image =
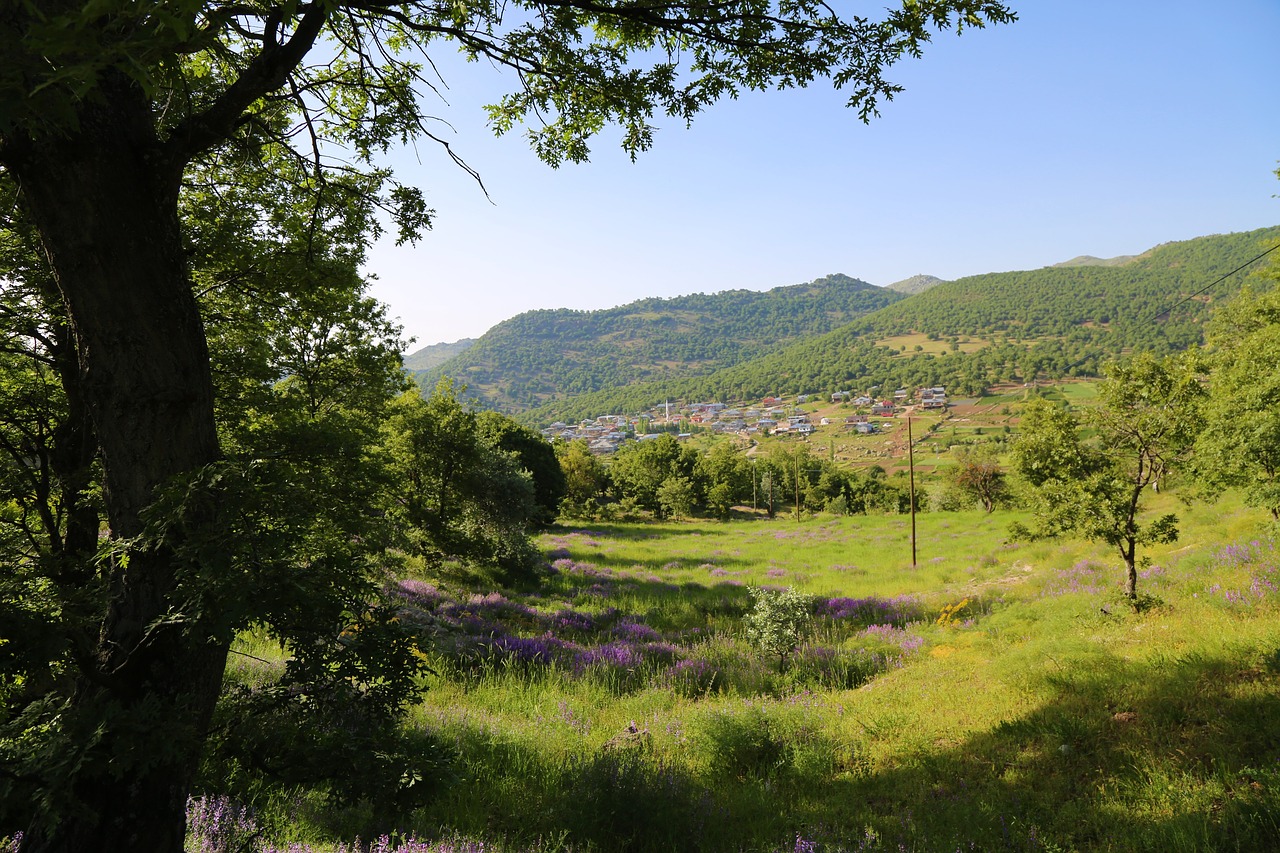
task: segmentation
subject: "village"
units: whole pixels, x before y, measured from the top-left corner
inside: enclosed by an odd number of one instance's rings
[[[932,386],[911,390],[901,387],[888,397],[878,398],[870,393],[835,391],[828,396],[801,394],[791,399],[768,396],[751,405],[733,405],[721,402],[682,404],[663,403],[640,415],[601,415],[574,425],[557,422],[540,431],[550,441],[585,440],[594,454],[607,456],[629,441],[651,441],[665,434],[675,434],[678,440],[687,440],[699,432],[735,436],[752,441],[762,436],[809,438],[819,427],[836,428],[823,431],[832,434],[873,435],[885,430],[885,420],[916,411],[945,413],[950,406],[943,386]]]

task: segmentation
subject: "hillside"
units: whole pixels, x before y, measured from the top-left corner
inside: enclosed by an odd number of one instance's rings
[[[1058,268],[1082,266],[1121,266],[1133,260],[1138,256],[1127,255],[1104,259],[1089,255],[1081,255],[1066,261],[1051,265],[1050,268]]]
[[[466,338],[450,343],[439,343],[421,348],[405,356],[404,361],[404,368],[413,372],[427,371],[444,363],[465,351],[475,343],[477,339]]]
[[[924,292],[945,281],[932,275],[919,274],[888,285],[887,289],[908,295],[912,295]]]
[[[546,310],[527,312],[498,324],[463,352],[435,368],[417,373],[418,381],[430,388],[443,374],[465,383],[474,395],[490,405],[514,410],[569,397],[664,378],[706,374],[750,360],[805,338],[821,335],[906,297],[839,273],[804,284],[776,288],[765,292],[737,290],[664,299],[654,298],[600,311]]]
[[[1239,290],[1249,272],[1235,275],[1169,310],[1176,304],[1280,240],[1280,226],[1243,233],[1213,236],[1162,245],[1118,267],[1083,266],[988,274],[946,282],[823,335],[800,341],[782,350],[701,377],[651,383],[586,396],[543,407],[528,416],[544,421],[570,420],[607,411],[639,411],[662,400],[747,399],[764,395],[943,384],[960,394],[977,393],[993,384],[1042,377],[1097,375],[1103,362],[1127,350],[1142,349],[1159,353],[1180,350],[1201,341],[1204,322],[1217,302]]]

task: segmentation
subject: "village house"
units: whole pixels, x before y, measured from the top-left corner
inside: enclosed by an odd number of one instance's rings
[[[929,388],[924,388],[919,391],[922,409],[944,409],[948,406],[944,386],[936,386]]]

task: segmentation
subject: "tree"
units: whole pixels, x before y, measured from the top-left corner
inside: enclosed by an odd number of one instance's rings
[[[555,448],[564,478],[566,490],[565,511],[569,515],[592,516],[596,501],[604,495],[609,483],[608,472],[599,459],[592,454],[586,440],[579,439],[566,444],[558,442]]]
[[[635,499],[640,506],[653,512],[660,518],[666,517],[670,506],[660,499],[661,490],[669,479],[683,479],[689,487],[691,501],[696,502],[699,492],[699,454],[691,448],[682,448],[677,440],[669,434],[664,434],[655,439],[624,445],[614,456],[609,469],[611,479],[623,496]],[[672,487],[672,494],[683,493],[685,487]]]
[[[745,615],[744,624],[748,640],[765,652],[778,657],[780,671],[785,670],[787,659],[812,632],[812,598],[793,589],[773,590],[750,586],[749,591],[753,603],[752,610]]]
[[[1146,521],[1140,516],[1147,488],[1156,486],[1185,462],[1197,432],[1202,389],[1187,362],[1169,358],[1162,361],[1148,355],[1112,365],[1099,389],[1099,405],[1085,412],[1083,420],[1095,434],[1090,442],[1081,441],[1071,415],[1040,398],[1028,405],[1021,424],[1022,434],[1014,447],[1015,467],[1037,493],[1037,531],[1015,526],[1015,536],[1048,536],[1073,531],[1115,547],[1125,564],[1125,596],[1137,600],[1137,546],[1177,540],[1177,517],[1170,513]]]
[[[5,435],[0,442],[0,505],[24,508],[10,520],[0,510],[0,533],[23,532],[0,554],[4,643],[0,643],[0,765],[0,822],[76,808],[67,767],[82,771],[102,761],[123,778],[186,747],[184,724],[145,699],[131,707],[110,691],[78,688],[73,677],[88,664],[112,593],[104,567],[131,558],[124,546],[148,553],[172,548],[179,568],[163,620],[190,635],[223,639],[253,623],[293,652],[281,681],[260,691],[253,708],[270,717],[291,702],[313,729],[320,722],[318,698],[341,685],[347,710],[363,709],[370,728],[392,733],[405,701],[416,693],[417,659],[379,601],[387,527],[368,509],[380,499],[383,467],[369,454],[386,401],[405,383],[400,360],[400,332],[367,296],[353,260],[319,234],[302,251],[289,232],[252,223],[229,239],[245,220],[213,212],[191,218],[193,277],[208,322],[216,420],[226,458],[160,490],[136,538],[97,554],[103,480],[65,318],[47,297],[49,274],[17,220],[6,237],[2,351],[16,359],[13,376],[40,395],[7,398]],[[111,752],[87,750],[77,733],[101,731],[104,718],[134,735]],[[365,641],[333,645],[345,627]],[[229,250],[257,244],[272,249],[252,256]],[[201,252],[221,243],[216,264]],[[385,739],[378,747],[388,757],[397,753]],[[158,741],[150,744],[138,734],[155,731]]]
[[[987,513],[991,513],[997,504],[1004,500],[1007,494],[1007,486],[1003,470],[994,451],[988,447],[960,448],[956,453],[956,467],[949,472],[949,476],[957,488],[972,500],[980,503]]]
[[[175,727],[155,734],[163,748],[120,785],[105,757],[135,747],[129,727],[102,716],[91,740],[66,728],[86,758],[62,780],[73,801],[50,807],[23,839],[27,850],[178,850],[182,847],[184,802],[222,679],[229,638],[200,633],[167,618],[183,576],[215,571],[215,566],[185,564],[182,532],[142,544],[147,510],[174,481],[196,482],[221,459],[206,324],[192,283],[184,200],[201,191],[205,168],[218,163],[253,195],[281,163],[289,163],[293,184],[274,206],[314,233],[349,229],[346,242],[360,250],[380,227],[371,212],[380,205],[392,210],[403,238],[414,236],[430,222],[420,194],[371,164],[379,150],[430,133],[414,87],[432,88],[422,71],[437,40],[454,40],[471,59],[485,58],[514,70],[520,86],[489,110],[496,131],[509,132],[531,116],[546,117],[528,136],[547,162],[585,159],[589,137],[611,121],[622,126],[624,147],[633,154],[652,144],[651,117],[659,110],[686,121],[710,103],[743,87],[803,85],[823,75],[852,90],[851,104],[866,118],[900,89],[882,75],[901,56],[918,54],[932,31],[1013,20],[1005,6],[993,0],[911,0],[879,21],[838,18],[819,2],[734,5],[525,1],[517,13],[504,4],[437,4],[375,0],[239,3],[192,0],[72,2],[9,4],[0,15],[0,165],[5,193],[21,187],[18,215],[27,219],[39,237],[74,344],[76,372],[61,375],[68,398],[82,400],[104,474],[103,505],[118,558],[102,564],[109,596],[93,646],[77,658],[74,718],[104,702],[127,711],[148,707]],[[211,507],[184,526],[196,531],[218,519]],[[678,63],[688,56],[690,75],[682,78]],[[657,57],[647,71],[632,62]]]
[[[699,471],[707,485],[707,501],[709,509],[719,518],[727,518],[733,505],[749,502],[752,498],[752,471],[751,462],[732,442],[727,440],[716,443],[707,454],[699,459]]]
[[[415,550],[437,568],[448,561],[460,561],[473,567],[495,570],[509,579],[532,576],[536,553],[527,533],[538,512],[533,477],[522,467],[519,456],[491,442],[495,436],[480,429],[478,414],[461,404],[451,380],[442,380],[430,397],[425,399],[413,388],[395,400],[383,428],[395,483],[392,489],[393,515]]]
[[[1204,430],[1197,439],[1195,461],[1199,479],[1215,491],[1228,487],[1240,487],[1248,504],[1268,509],[1274,519],[1280,519],[1280,380],[1274,367],[1280,362],[1280,289],[1257,294],[1246,290],[1215,316],[1209,342],[1207,362],[1210,369],[1209,399],[1204,408]],[[1270,276],[1280,277],[1280,267],[1272,265]]]
[[[665,516],[677,519],[689,517],[693,512],[695,496],[693,484],[687,478],[676,475],[666,478],[657,490],[657,501]]]
[[[543,526],[552,524],[558,516],[561,502],[566,494],[565,475],[552,445],[539,433],[498,412],[484,411],[477,414],[477,426],[484,441],[490,446],[516,455],[520,465],[531,477],[534,488],[534,499],[537,506],[536,521]]]

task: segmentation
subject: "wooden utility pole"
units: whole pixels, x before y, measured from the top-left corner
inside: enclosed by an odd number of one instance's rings
[[[798,522],[800,519],[800,461],[799,452],[797,448],[795,459],[795,514]]]
[[[911,529],[912,568],[917,565],[916,515],[914,468],[913,440],[912,425],[912,419],[909,414],[907,418],[908,432],[909,474]]]

